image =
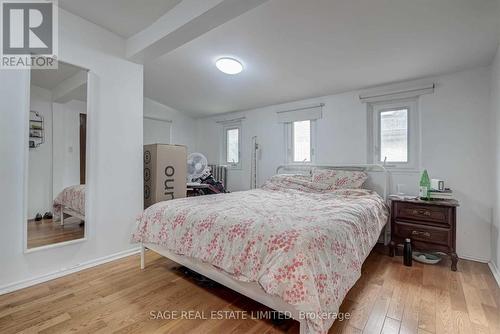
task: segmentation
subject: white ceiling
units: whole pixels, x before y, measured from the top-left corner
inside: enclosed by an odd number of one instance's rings
[[[59,6],[66,10],[76,14],[121,36],[127,38],[144,29],[168,11],[177,5],[182,0],[59,0]]]
[[[76,100],[87,103],[87,85],[82,85],[69,92],[63,96],[53,102],[64,103],[74,100]]]
[[[386,83],[434,75],[491,63],[498,43],[498,31],[497,0],[271,0],[262,5],[220,26],[177,49],[145,65],[145,95],[164,104],[193,115],[207,115],[251,108],[340,92]],[[244,63],[245,69],[239,76],[228,76],[218,71],[213,62],[220,56],[234,56]],[[81,7],[94,7],[86,1],[81,1]],[[75,3],[79,0],[60,0],[61,3]],[[149,7],[143,2],[137,1],[137,7]],[[117,30],[120,25],[116,25],[110,30]],[[114,2],[98,0],[90,2]],[[129,4],[135,1],[122,1]],[[138,15],[139,21],[145,21]]]

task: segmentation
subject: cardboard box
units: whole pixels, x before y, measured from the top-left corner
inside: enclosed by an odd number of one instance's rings
[[[153,144],[144,146],[144,207],[146,208],[158,202],[174,199],[186,197],[187,158],[187,150],[185,146],[177,145]]]

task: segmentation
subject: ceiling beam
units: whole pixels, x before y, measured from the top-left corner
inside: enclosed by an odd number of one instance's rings
[[[127,39],[126,44],[126,55],[128,59],[138,63],[144,63],[159,57],[174,50],[192,40],[260,5],[269,0],[184,0],[161,17],[150,26]]]
[[[82,69],[72,76],[59,83],[56,87],[52,89],[52,101],[59,103],[65,103],[72,99],[75,91],[79,89],[83,86],[87,84],[87,78],[88,72]]]

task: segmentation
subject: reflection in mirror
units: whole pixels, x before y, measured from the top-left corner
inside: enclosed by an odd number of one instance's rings
[[[29,142],[27,224],[27,249],[85,238],[85,201],[87,114],[87,70],[60,61],[57,69],[32,69],[31,74],[29,127]]]

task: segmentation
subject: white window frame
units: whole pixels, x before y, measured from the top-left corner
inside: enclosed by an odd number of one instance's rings
[[[397,170],[418,170],[420,161],[420,149],[421,145],[420,126],[420,114],[418,108],[418,98],[395,101],[387,101],[372,103],[368,104],[368,131],[369,135],[368,152],[369,156],[368,159],[369,163],[380,164],[384,164],[384,157],[381,157],[381,135],[380,133],[381,129],[380,116],[382,112],[400,109],[407,109],[408,131],[407,146],[408,162],[388,162],[385,164],[386,168]]]
[[[222,127],[222,136],[223,140],[222,144],[223,148],[222,153],[222,164],[227,166],[228,168],[233,169],[242,169],[242,156],[241,152],[242,144],[242,126],[241,122],[234,122],[236,123],[224,124]],[[227,158],[228,154],[227,147],[227,132],[234,129],[238,129],[238,163],[229,162]]]
[[[305,162],[298,161],[294,161],[294,144],[293,140],[294,136],[293,129],[293,122],[284,123],[285,127],[285,164],[294,164],[298,165],[305,164],[314,164],[316,160],[316,120],[307,120],[311,122],[310,123],[310,143],[311,161]],[[303,121],[308,121],[306,120],[300,120]],[[295,122],[300,122],[299,120]]]

